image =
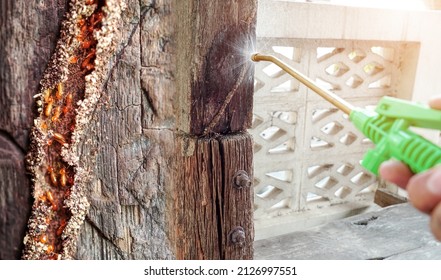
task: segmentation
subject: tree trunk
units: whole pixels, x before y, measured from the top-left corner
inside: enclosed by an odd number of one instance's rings
[[[77,241],[76,252],[70,257],[83,259],[251,259],[253,252],[253,191],[250,185],[252,181],[252,139],[245,131],[251,125],[252,105],[253,70],[246,53],[254,39],[256,1],[152,0],[126,0],[127,7],[122,14],[121,34],[114,55],[107,63],[108,71],[102,82],[102,94],[97,106],[90,110],[90,120],[85,128],[84,136],[78,144],[78,157],[82,170],[87,170],[88,178],[79,178],[82,173],[75,174],[77,180],[87,180],[87,197],[90,207]],[[39,82],[55,46],[62,18],[67,9],[67,1],[47,1],[43,4],[10,0],[2,2],[1,12],[0,73],[0,102],[2,110],[0,114],[0,191],[1,229],[0,258],[5,259],[20,258],[24,234],[32,203],[30,182],[25,175],[24,157],[29,147],[29,131],[37,114],[32,96],[39,92]]]

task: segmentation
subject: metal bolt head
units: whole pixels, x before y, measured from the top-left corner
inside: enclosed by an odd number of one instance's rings
[[[252,183],[246,171],[240,170],[235,175],[233,179],[233,184],[237,189],[247,188],[251,187]]]
[[[231,244],[236,245],[240,247],[243,247],[245,244],[246,239],[245,230],[240,226],[236,226],[238,227],[232,228],[234,229],[230,232],[229,237]]]

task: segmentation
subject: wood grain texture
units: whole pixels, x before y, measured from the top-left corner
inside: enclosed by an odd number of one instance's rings
[[[109,76],[101,109],[96,111],[81,155],[82,159],[87,162],[93,176],[89,195],[91,207],[78,244],[77,257],[81,259],[169,259],[174,257],[170,247],[167,233],[166,210],[166,197],[171,182],[171,170],[170,159],[173,155],[173,106],[168,102],[174,94],[171,72],[172,68],[170,47],[159,43],[170,36],[172,31],[170,9],[171,1],[145,1],[129,0],[123,18],[125,22],[121,46]]]
[[[250,187],[237,190],[232,188],[231,183],[236,172],[244,169],[252,179],[252,141],[250,136],[244,131],[251,126],[252,117],[253,73],[254,69],[249,56],[251,47],[255,40],[255,31],[257,0],[236,1],[206,1],[192,0],[175,2],[177,22],[176,27],[176,107],[176,128],[180,136],[176,139],[177,151],[174,198],[174,210],[175,216],[171,240],[175,242],[176,258],[181,259],[251,259],[253,255],[254,226],[252,221],[253,205],[253,191]],[[243,228],[243,232],[232,238],[232,231]],[[241,239],[240,243],[233,244],[232,239]]]
[[[80,160],[90,175],[89,198],[91,207],[78,242],[76,259],[170,259],[174,258],[235,259],[251,259],[253,254],[252,189],[231,189],[231,176],[242,169],[252,177],[252,137],[242,132],[251,125],[253,72],[250,62],[243,63],[242,48],[254,40],[256,1],[230,1],[127,0],[127,8],[123,15],[123,36],[116,54],[109,63],[109,74],[99,107],[94,113],[79,152]],[[6,199],[0,201],[0,208],[7,218],[1,221],[6,234],[16,234],[20,229],[24,232],[30,203],[25,191],[22,198],[14,197],[19,191],[30,190],[30,186],[12,178],[25,179],[22,161],[27,147],[28,135],[34,115],[32,95],[37,92],[39,81],[54,48],[61,17],[66,10],[66,1],[29,3],[25,1],[2,1],[2,36],[0,52],[1,103],[0,128],[3,132],[0,143],[0,155],[19,159],[0,164],[1,192],[7,191]],[[224,103],[225,110],[213,130],[216,138],[196,138],[213,119]],[[230,232],[239,225],[245,229],[243,244],[230,243]],[[15,245],[1,243],[2,248],[18,256],[22,236],[14,239]],[[10,227],[11,215],[22,217],[23,223],[16,228]],[[9,205],[11,194],[19,203],[20,212]],[[233,91],[229,102],[223,103],[235,84],[238,89]],[[238,73],[244,71],[243,80],[238,80]],[[230,43],[235,42],[239,49],[234,49]]]
[[[177,179],[175,203],[176,222],[175,227],[176,255],[177,259],[251,259],[253,255],[253,246],[254,234],[252,210],[253,204],[253,188],[236,189],[233,185],[234,176],[239,169],[245,171],[252,177],[252,140],[248,134],[236,134],[238,135],[223,136],[218,139],[197,139],[185,137],[178,139],[178,145],[182,155],[177,164],[183,170],[177,170]],[[230,234],[238,226],[244,228],[245,240],[242,246],[231,243]]]
[[[40,79],[55,45],[60,23],[66,10],[67,0],[55,0],[36,2],[6,0],[1,2],[1,10],[0,66],[1,72],[0,79],[0,113],[0,129],[11,135],[23,150],[27,150],[29,132],[34,115],[32,110],[34,102],[32,96],[37,93]]]
[[[253,0],[233,1],[177,1],[178,26],[176,34],[179,45],[177,49],[177,90],[181,93],[179,100],[182,109],[178,116],[178,129],[193,135],[202,135],[218,114],[220,115],[219,120],[214,123],[208,132],[224,134],[244,131],[251,126],[252,116],[253,74],[255,70],[249,57],[255,38],[255,30],[257,1]],[[238,79],[242,72],[246,72],[245,77],[242,81]],[[219,111],[225,103],[228,103],[225,110]],[[235,85],[239,87],[228,97]]]
[[[307,260],[326,259],[441,259],[441,243],[434,239],[429,228],[429,216],[419,212],[408,203],[402,203],[375,211],[332,222],[310,230],[297,232],[265,240],[257,241],[255,245],[255,259],[303,259]]]
[[[253,246],[254,236],[253,211],[254,209],[254,189],[252,188],[253,168],[253,144],[252,137],[246,133],[233,136],[224,136],[220,138],[220,153],[222,161],[222,167],[220,171],[222,173],[223,185],[222,193],[224,202],[221,213],[221,217],[218,217],[222,222],[223,233],[222,238],[222,245],[224,252],[223,259],[252,259],[254,252]],[[240,188],[236,184],[236,176],[239,171],[245,171],[249,178],[249,186]],[[245,238],[242,244],[235,244],[233,234],[236,227],[240,227],[244,229]]]
[[[30,198],[29,179],[25,175],[26,171],[23,159],[23,151],[14,145],[13,141],[4,135],[0,134],[0,237],[0,259],[19,259],[23,248],[22,242],[25,232],[26,224],[30,213],[31,203]]]
[[[27,220],[29,216],[32,203],[30,199],[31,190],[30,181],[26,174],[24,159],[29,143],[29,133],[34,115],[34,101],[32,96],[38,92],[39,82],[55,45],[61,20],[67,8],[67,0],[31,1],[21,1],[5,0],[0,2],[0,139],[0,234],[2,238],[0,242],[0,259],[16,259],[20,258]]]

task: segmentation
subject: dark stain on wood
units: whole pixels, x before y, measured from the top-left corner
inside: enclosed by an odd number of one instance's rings
[[[225,134],[245,131],[251,125],[252,117],[253,84],[254,68],[251,61],[248,56],[251,52],[250,50],[253,43],[254,26],[246,24],[241,25],[231,25],[220,31],[215,37],[212,45],[209,49],[202,68],[201,76],[193,82],[192,86],[191,129],[191,133],[195,135],[199,135],[203,134],[205,129],[210,125],[218,113],[222,114],[217,122],[210,130],[215,133]],[[222,107],[225,102],[229,103],[224,111],[220,112]],[[236,90],[232,91],[237,83],[240,85]],[[228,94],[234,94],[229,101]],[[245,75],[240,75],[245,71]],[[245,76],[241,80],[240,76]]]

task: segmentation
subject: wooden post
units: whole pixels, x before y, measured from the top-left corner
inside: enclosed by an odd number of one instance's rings
[[[178,171],[178,183],[176,187],[175,209],[176,217],[175,233],[176,247],[176,256],[180,259],[251,259],[253,255],[253,246],[254,230],[252,217],[253,209],[253,191],[251,187],[252,169],[252,141],[248,134],[243,133],[216,138],[206,139],[192,138],[188,136],[180,137],[178,147],[183,151],[178,165],[183,169]]]
[[[240,1],[203,1],[194,0],[177,2],[178,21],[177,30],[177,88],[179,101],[178,106],[178,131],[182,134],[177,140],[178,149],[176,196],[176,256],[181,259],[251,259],[253,255],[253,242],[254,232],[252,216],[253,210],[252,167],[252,140],[246,129],[250,127],[252,118],[253,68],[247,54],[253,42],[255,29],[256,1],[252,0]],[[240,179],[240,173],[247,177],[243,187],[237,187],[235,181]]]
[[[88,196],[90,208],[78,239],[75,259],[249,259],[253,257],[253,239],[252,140],[246,130],[252,123],[253,68],[247,53],[254,40],[255,19],[257,1],[160,0],[150,1],[126,0],[127,7],[122,16],[121,34],[116,53],[109,62],[107,75],[99,105],[92,113],[84,138],[79,146],[78,155],[82,168],[89,173]],[[23,160],[28,148],[28,136],[34,117],[32,96],[39,91],[38,83],[55,46],[61,19],[67,7],[68,0],[60,6],[51,2],[43,6],[22,1],[2,1],[1,13],[0,72],[0,103],[5,110],[0,112],[0,156],[16,158],[7,162],[0,160],[0,190],[12,199],[0,200],[1,216],[8,218],[1,221],[0,258],[19,258],[31,202],[28,198],[32,190],[24,178],[25,171]],[[13,29],[15,15],[21,15],[25,24],[19,30]],[[30,38],[24,53],[21,47],[13,44],[21,37]],[[10,219],[21,221],[12,226]],[[33,32],[37,25],[39,32]]]

